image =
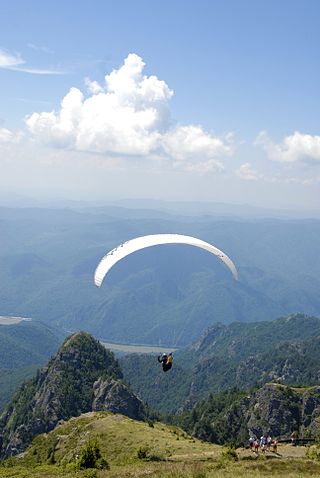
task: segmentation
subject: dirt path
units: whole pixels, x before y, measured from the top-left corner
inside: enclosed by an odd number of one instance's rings
[[[240,458],[251,456],[259,456],[263,455],[271,457],[286,458],[300,458],[304,457],[307,449],[305,446],[294,446],[286,444],[279,444],[278,447],[277,453],[271,451],[267,451],[263,452],[260,449],[258,453],[250,451],[252,450],[242,448],[237,450]]]

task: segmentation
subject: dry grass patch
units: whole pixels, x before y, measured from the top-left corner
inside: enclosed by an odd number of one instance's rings
[[[0,478],[156,478],[303,478],[320,476],[320,461],[304,458],[305,448],[287,445],[279,447],[279,455],[268,453],[257,456],[247,450],[241,449],[235,451],[219,446],[195,440],[177,427],[156,423],[151,426],[146,422],[138,422],[123,416],[106,412],[85,414],[61,424],[50,433],[38,436],[18,463],[15,459],[11,460],[14,466],[0,467]],[[110,470],[70,470],[70,463],[74,463],[81,450],[90,437],[96,438],[102,455],[110,465]]]

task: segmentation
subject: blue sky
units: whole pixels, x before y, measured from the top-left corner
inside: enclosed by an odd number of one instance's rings
[[[86,1],[2,1],[0,23],[0,184],[2,189],[42,197],[112,199],[127,197],[147,197],[168,199],[217,201],[231,203],[248,203],[266,207],[318,209],[320,202],[319,52],[320,36],[320,4],[316,1],[201,0],[197,2],[176,0],[158,2],[150,0]]]

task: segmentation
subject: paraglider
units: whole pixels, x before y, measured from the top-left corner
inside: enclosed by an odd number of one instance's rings
[[[238,277],[237,269],[231,259],[223,252],[211,244],[199,239],[189,236],[177,234],[157,234],[139,237],[128,241],[111,250],[102,258],[97,267],[94,276],[94,282],[97,287],[101,287],[103,280],[107,274],[114,265],[125,257],[139,250],[153,246],[165,244],[187,244],[204,249],[218,257],[230,270],[237,281]]]
[[[168,353],[170,354],[168,355],[165,353],[163,353],[162,356],[158,356],[158,362],[162,364],[162,368],[164,372],[165,372],[171,369],[173,360],[172,353]]]
[[[186,244],[201,248],[211,253],[219,258],[229,269],[236,280],[238,279],[237,269],[231,259],[223,252],[211,244],[199,239],[189,236],[177,234],[157,234],[139,237],[128,241],[109,251],[100,261],[96,269],[94,276],[94,282],[97,287],[101,287],[103,280],[113,266],[127,256],[137,251],[153,246],[168,244]],[[173,358],[171,353],[158,356],[158,362],[162,364],[162,369],[165,373],[172,368]]]

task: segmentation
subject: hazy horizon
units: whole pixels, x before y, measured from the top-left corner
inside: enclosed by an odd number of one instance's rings
[[[7,192],[2,191],[0,193],[0,208],[35,208],[50,209],[54,208],[63,209],[80,209],[109,208],[113,210],[115,215],[117,210],[130,210],[134,211],[145,210],[149,210],[155,214],[160,213],[175,215],[183,215],[193,217],[211,215],[217,217],[226,217],[244,219],[298,219],[320,219],[320,208],[309,209],[305,208],[281,207],[268,207],[258,206],[254,204],[211,201],[170,200],[147,197],[108,199],[103,200],[93,199],[83,199],[44,197],[35,197]]]

